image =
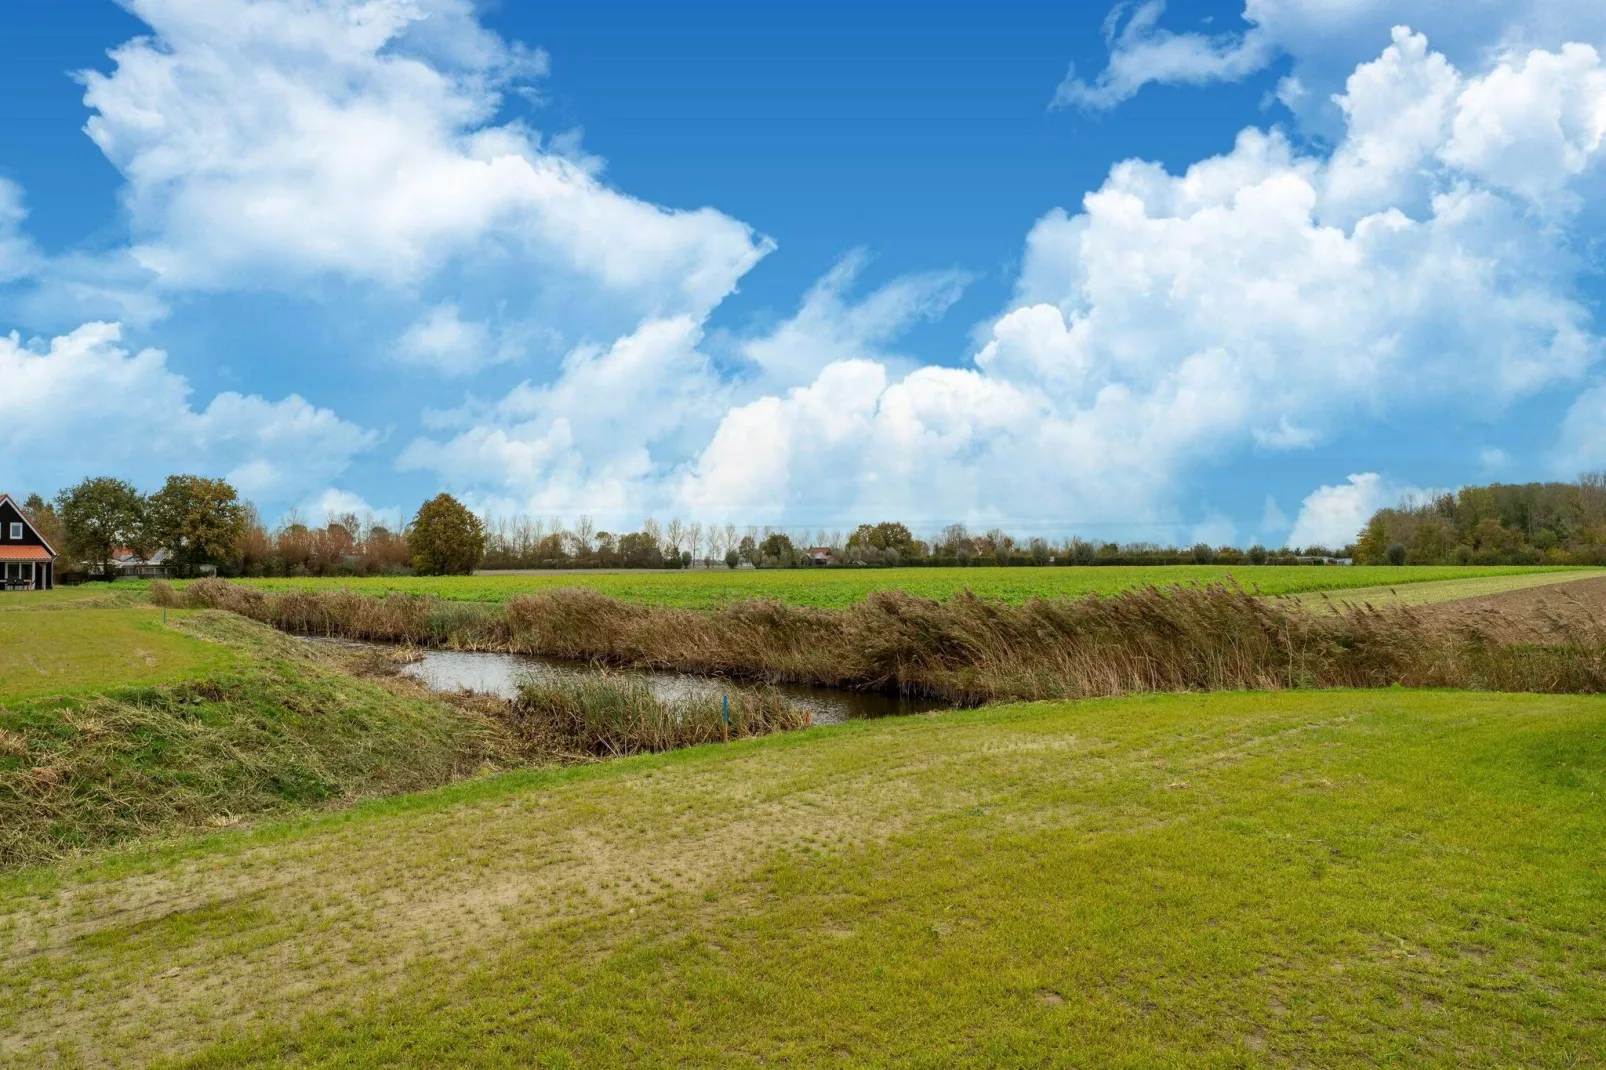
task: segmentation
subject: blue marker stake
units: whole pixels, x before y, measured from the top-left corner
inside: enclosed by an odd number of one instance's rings
[[[722,720],[723,718],[722,731],[724,741],[728,743],[729,713],[729,703],[728,694],[722,696]]]

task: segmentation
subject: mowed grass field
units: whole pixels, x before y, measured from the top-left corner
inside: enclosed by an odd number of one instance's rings
[[[826,569],[590,573],[555,571],[551,573],[452,577],[288,578],[240,581],[270,590],[348,588],[374,594],[396,591],[466,601],[500,602],[519,595],[562,587],[585,586],[628,601],[687,608],[713,608],[749,597],[771,598],[798,605],[837,609],[855,603],[877,589],[896,589],[941,601],[967,590],[981,597],[1019,603],[1034,597],[1057,597],[1115,593],[1135,587],[1236,582],[1247,590],[1274,595],[1567,571],[1521,566],[1183,566],[988,568]]]
[[[0,613],[0,703],[31,696],[67,694],[130,684],[151,684],[197,678],[234,663],[229,649],[163,627],[163,610],[151,606],[120,608],[50,608],[54,600],[37,602],[32,610],[19,603],[23,595],[5,596],[17,600]],[[170,611],[177,617],[185,611]]]
[[[827,727],[755,741],[567,769],[509,774],[321,816],[0,876],[0,1063],[8,1065],[320,1066],[881,1065],[1600,1065],[1606,1035],[1606,698],[1393,691],[1188,695],[1010,706]]]

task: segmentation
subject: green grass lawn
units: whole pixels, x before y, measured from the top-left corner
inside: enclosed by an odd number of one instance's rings
[[[125,581],[113,584],[94,583],[68,587],[59,587],[48,591],[0,592],[0,612],[71,606],[80,607],[126,605],[145,602],[144,593],[148,586],[146,581]]]
[[[0,1060],[19,1066],[133,1064],[164,1058],[179,1066],[1012,1065],[1600,1065],[1606,1031],[1606,699],[1396,691],[1191,695],[1004,707],[851,725],[568,770],[506,775],[307,820],[151,847],[0,879]]]
[[[35,604],[36,611],[0,612],[0,703],[32,696],[73,693],[132,684],[149,684],[195,678],[233,663],[233,654],[225,647],[200,640],[163,626],[163,611],[153,607],[90,609],[51,609],[43,602]],[[176,619],[182,611],[169,611]]]
[[[710,608],[748,597],[767,597],[802,605],[836,609],[857,602],[874,590],[893,588],[935,599],[945,599],[968,589],[983,597],[1019,602],[1032,598],[1112,593],[1138,586],[1221,582],[1231,578],[1248,589],[1279,594],[1539,573],[1547,570],[1520,566],[1366,566],[1344,567],[1286,566],[1187,566],[1148,567],[828,569],[589,573],[561,572],[507,576],[269,579],[245,581],[267,589],[348,587],[375,594],[393,591],[434,595],[454,600],[494,602],[555,587],[586,586],[625,600],[690,608]]]

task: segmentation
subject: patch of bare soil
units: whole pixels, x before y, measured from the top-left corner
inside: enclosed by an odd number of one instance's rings
[[[1428,620],[1450,626],[1472,626],[1503,639],[1524,640],[1536,642],[1561,642],[1589,637],[1606,638],[1606,578],[1599,577],[1566,583],[1510,591],[1423,607],[1419,611]]]

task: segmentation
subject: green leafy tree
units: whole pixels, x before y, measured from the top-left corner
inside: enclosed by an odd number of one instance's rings
[[[1357,541],[1355,558],[1357,563],[1377,565],[1386,563],[1389,544],[1387,527],[1382,516],[1373,516]]]
[[[67,541],[66,534],[59,515],[53,504],[44,500],[38,493],[29,495],[23,507],[34,527],[50,546],[60,553],[67,549]]]
[[[766,536],[759,546],[759,550],[763,559],[784,566],[795,564],[796,554],[792,540],[785,533],[775,532]]]
[[[148,499],[147,530],[151,544],[167,551],[171,559],[184,575],[192,575],[199,566],[231,564],[239,560],[248,528],[249,510],[226,480],[190,475],[169,476],[162,489]]]
[[[485,536],[483,525],[475,515],[449,494],[443,493],[423,505],[415,517],[408,533],[408,543],[416,572],[427,575],[470,574],[484,558]]]
[[[861,524],[849,538],[847,544],[849,548],[860,547],[895,551],[904,559],[915,555],[916,540],[904,524],[896,522],[883,522],[873,525]]]
[[[664,555],[657,542],[648,532],[638,532],[622,536],[619,541],[619,551],[621,562],[625,567],[638,568],[662,568],[665,563]]]
[[[1267,549],[1261,545],[1257,544],[1250,547],[1247,554],[1247,558],[1250,564],[1255,565],[1265,565],[1269,555]]]
[[[111,477],[92,477],[59,493],[56,504],[69,553],[83,562],[100,566],[103,576],[114,577],[113,553],[120,547],[143,549],[145,536],[145,500],[130,483]]]

